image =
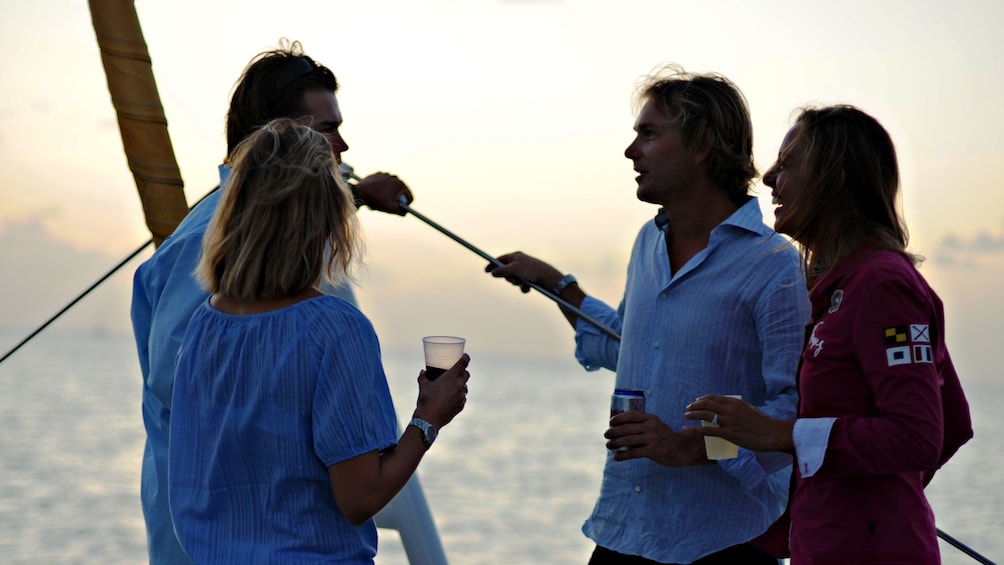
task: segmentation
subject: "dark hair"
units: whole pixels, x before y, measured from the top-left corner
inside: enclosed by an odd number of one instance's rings
[[[226,129],[229,156],[239,144],[258,128],[276,118],[298,118],[308,113],[304,103],[304,93],[309,90],[322,89],[332,92],[337,91],[338,86],[336,78],[332,71],[304,54],[301,44],[297,41],[291,43],[283,38],[276,49],[260,53],[251,60],[235,86],[227,116]]]
[[[695,143],[706,144],[710,151],[707,163],[707,172],[717,186],[726,191],[731,201],[740,206],[747,201],[752,185],[752,181],[758,174],[754,163],[752,150],[753,144],[752,125],[745,97],[731,81],[721,75],[688,73],[676,65],[666,65],[642,80],[637,89],[637,101],[640,105],[650,100],[669,118],[678,122],[684,144],[689,148]]]
[[[921,258],[905,251],[910,237],[905,222],[897,209],[900,181],[896,151],[890,135],[876,119],[856,107],[848,105],[836,105],[820,108],[802,108],[796,120],[794,135],[788,148],[800,147],[803,152],[803,174],[807,183],[805,194],[810,196],[793,204],[802,209],[800,225],[792,227],[790,235],[802,246],[808,273],[831,267],[840,259],[853,251],[867,239],[882,248],[897,251],[916,264]]]

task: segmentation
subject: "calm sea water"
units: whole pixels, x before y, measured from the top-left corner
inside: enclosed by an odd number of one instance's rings
[[[457,565],[514,563],[585,564],[593,546],[579,530],[595,499],[605,454],[602,440],[613,376],[610,372],[586,373],[571,359],[488,358],[472,351],[472,382],[467,410],[444,430],[420,467],[419,475],[450,563]],[[51,333],[40,336],[0,366],[0,562],[12,564],[144,563],[145,538],[138,498],[139,469],[143,442],[137,367],[131,336]],[[1004,399],[1004,385],[967,385],[977,435],[938,475],[928,491],[941,528],[996,562],[1004,562],[1004,423],[999,415]],[[417,389],[414,381],[421,364],[419,346],[412,352],[388,352],[384,363],[400,414],[410,415]],[[395,531],[382,530],[378,565],[408,563]],[[975,561],[942,542],[942,553],[945,564],[971,564]],[[7,351],[21,336],[0,340],[0,353]]]

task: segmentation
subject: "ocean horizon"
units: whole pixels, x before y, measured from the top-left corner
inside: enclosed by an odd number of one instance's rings
[[[608,371],[586,373],[571,357],[543,358],[479,354],[476,348],[467,348],[472,357],[470,394],[466,410],[445,428],[417,472],[449,562],[461,565],[520,563],[585,564],[594,545],[579,530],[596,500],[605,456],[602,433],[606,426],[614,375]],[[145,563],[146,543],[138,492],[144,434],[140,411],[140,377],[132,335],[78,330],[45,331],[0,365],[0,547],[5,563]],[[940,528],[994,562],[1004,561],[1001,521],[1004,513],[1004,427],[996,413],[1004,400],[1004,385],[962,376],[974,420],[975,436],[937,475],[927,491]],[[411,413],[417,392],[415,381],[422,364],[420,344],[411,351],[384,351],[384,364],[400,420]],[[407,565],[407,560],[396,531],[381,529],[377,565]],[[960,565],[977,562],[941,541],[943,563]],[[0,332],[0,353],[5,353],[24,336]]]

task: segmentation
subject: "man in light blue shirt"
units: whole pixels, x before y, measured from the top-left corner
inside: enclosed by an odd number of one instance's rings
[[[562,311],[576,331],[576,357],[588,371],[603,367],[616,371],[616,388],[644,390],[645,412],[624,412],[612,418],[606,435],[608,450],[600,495],[582,531],[597,544],[589,565],[778,563],[751,542],[782,514],[786,504],[791,461],[787,455],[762,456],[742,448],[735,459],[708,460],[702,438],[681,435],[686,404],[706,393],[738,394],[774,417],[794,417],[797,401],[794,377],[810,308],[796,250],[763,223],[757,200],[748,194],[756,172],[752,156],[752,128],[744,97],[730,81],[719,75],[696,75],[672,66],[650,77],[639,92],[642,106],[635,125],[637,135],[624,153],[635,165],[638,199],[661,206],[654,220],[641,227],[631,254],[624,297],[616,310],[585,294],[573,277],[519,251],[499,257],[504,266],[487,269],[528,290],[527,281],[551,290],[584,314],[620,335],[619,340],[567,309]]]
[[[167,487],[167,464],[172,396],[177,354],[192,314],[208,295],[195,281],[193,274],[201,252],[202,239],[219,199],[218,190],[196,205],[153,255],[137,269],[134,278],[131,315],[143,379],[142,410],[147,437],[142,467],[141,500],[146,522],[150,563],[155,564],[191,564],[178,543],[170,516]],[[227,118],[228,154],[253,131],[273,118],[289,117],[303,120],[328,137],[339,163],[348,146],[339,133],[342,118],[335,95],[338,86],[333,72],[304,55],[298,41],[257,55],[245,70],[234,92]],[[388,213],[404,214],[398,203],[402,196],[410,203],[412,196],[407,186],[391,174],[378,173],[361,180],[356,187],[357,202]],[[346,286],[338,289],[321,289],[355,303],[351,288]],[[221,167],[221,185],[225,191],[227,167]]]

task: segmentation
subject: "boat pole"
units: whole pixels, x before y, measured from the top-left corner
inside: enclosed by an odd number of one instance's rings
[[[586,314],[580,309],[567,302],[552,292],[536,284],[519,278],[521,284],[536,290],[558,304],[561,307],[574,313],[579,317],[593,325],[614,339],[620,340],[619,333]],[[497,267],[505,266],[502,262],[474,246],[435,222],[410,207],[403,199],[400,204],[404,210],[453,240],[467,248]]]
[[[993,562],[955,538],[945,532],[939,528],[936,528],[937,536],[946,542],[975,560],[984,565],[995,565]]]
[[[410,207],[406,199],[402,197],[399,201],[399,205],[408,213],[430,226],[497,267],[504,266],[504,263],[458,236],[454,233]],[[534,283],[520,279],[520,283],[539,292],[553,301],[563,308],[575,314],[609,336],[619,341],[621,334],[585,313],[581,310],[552,292]],[[340,166],[340,172],[343,176],[358,182],[361,178],[353,172],[352,167],[342,162]]]

